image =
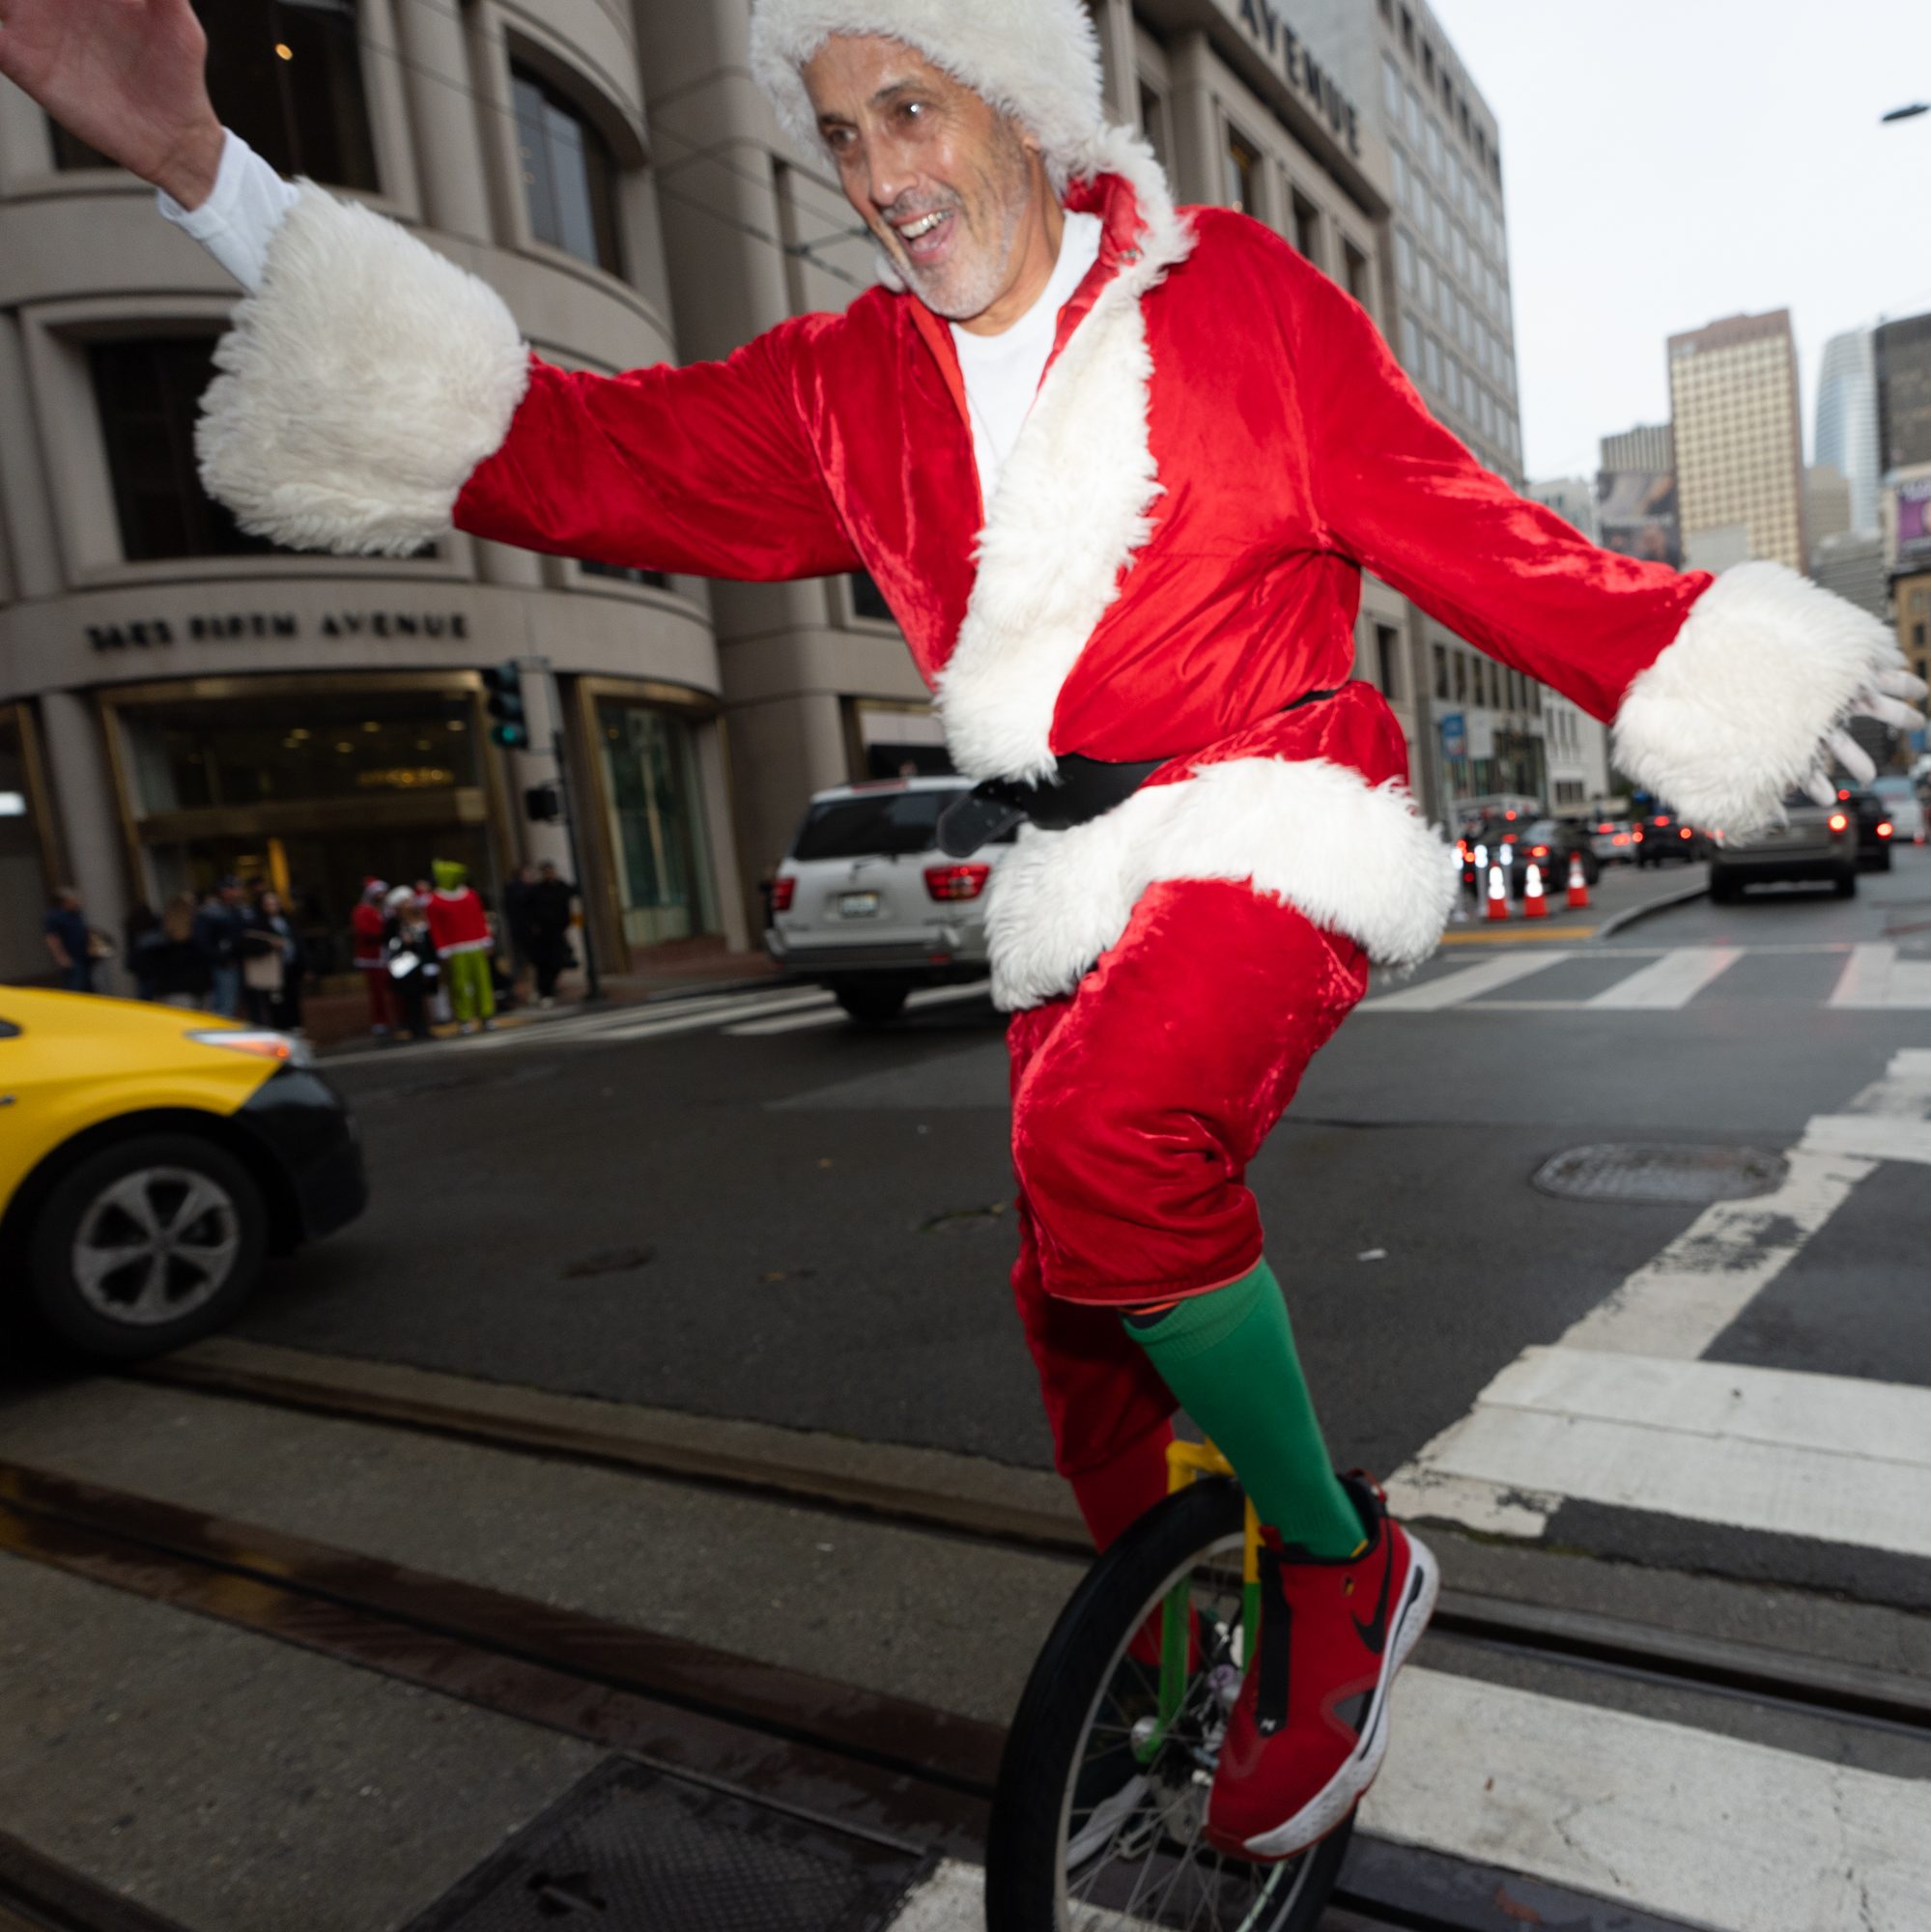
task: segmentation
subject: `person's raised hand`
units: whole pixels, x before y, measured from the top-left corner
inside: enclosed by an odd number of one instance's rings
[[[188,0],[0,0],[0,74],[14,82],[72,135],[190,208],[199,205],[213,188],[222,148],[222,131],[205,88],[206,37]]]

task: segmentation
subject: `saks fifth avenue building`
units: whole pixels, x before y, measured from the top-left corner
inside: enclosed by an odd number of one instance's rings
[[[245,537],[198,486],[191,447],[196,406],[238,290],[196,244],[158,218],[152,194],[63,135],[0,81],[0,979],[42,974],[41,916],[55,883],[77,884],[96,925],[232,871],[275,881],[328,958],[364,875],[417,879],[435,857],[464,860],[489,894],[524,860],[567,861],[560,829],[525,816],[525,792],[554,778],[552,733],[563,743],[578,804],[585,910],[603,960],[616,967],[664,947],[736,951],[757,944],[757,883],[781,854],[812,789],[945,761],[940,731],[896,630],[865,579],[736,586],[532,555],[454,534],[411,559],[362,560],[278,552]],[[841,307],[872,280],[871,251],[826,168],[791,154],[748,75],[746,0],[200,0],[216,110],[268,158],[395,216],[500,291],[539,354],[592,371],[719,356],[793,313]],[[1356,47],[1328,17],[1291,60],[1278,32],[1287,10],[1218,0],[1098,0],[1112,116],[1146,128],[1184,201],[1236,203],[1278,229],[1367,304],[1393,339],[1403,333],[1382,69],[1393,29],[1363,0]],[[1355,668],[1386,690],[1409,736],[1419,791],[1432,802],[1442,636],[1391,590],[1366,586]],[[547,660],[551,675],[525,674],[534,748],[507,753],[489,743],[480,671],[506,659]],[[1484,450],[1472,410],[1462,432],[1506,473],[1509,446]]]

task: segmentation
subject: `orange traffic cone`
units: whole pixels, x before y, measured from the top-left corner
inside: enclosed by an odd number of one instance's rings
[[[1523,918],[1528,919],[1546,918],[1548,914],[1540,867],[1531,861],[1527,867],[1524,891]]]
[[[1587,908],[1590,904],[1588,888],[1579,853],[1572,852],[1567,888],[1567,906],[1572,909]]]
[[[1486,916],[1489,921],[1507,921],[1511,917],[1501,866],[1497,865],[1490,867]]]

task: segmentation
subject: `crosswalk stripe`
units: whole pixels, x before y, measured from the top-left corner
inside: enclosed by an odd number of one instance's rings
[[[1511,1868],[1646,1912],[1729,1932],[1830,1932],[1864,1927],[1899,1932],[1931,1924],[1931,1861],[1924,1856],[1927,1785],[1667,1721],[1422,1668],[1409,1668],[1395,1683],[1389,1759],[1362,1807],[1362,1827],[1378,1836]]]
[[[707,1014],[719,1022],[732,1014],[761,1010],[780,993],[737,993],[623,1006],[601,1011],[579,1013],[508,1029],[462,1042],[463,1050],[474,1051],[538,1042],[554,1043],[628,1036],[634,1030]]]
[[[735,1031],[728,1023],[748,1009],[738,1004],[720,1010],[677,1015],[662,1015],[599,1034],[598,1042],[646,1039],[715,1028]],[[831,1007],[833,996],[826,991],[811,990],[761,1001],[751,1010],[763,1014],[789,1014]]]
[[[1856,945],[1828,1003],[1833,1009],[1859,1010],[1931,1009],[1931,960],[1901,960],[1898,947],[1887,941]]]
[[[1531,954],[1509,953],[1453,972],[1415,986],[1365,1002],[1364,1011],[1436,1011],[1464,1004],[1577,955],[1571,951],[1561,950]]]
[[[1585,1002],[1590,1010],[1675,1009],[1682,1008],[1743,956],[1740,948],[1682,948],[1654,961]]]
[[[787,1017],[753,1021],[727,1027],[724,1031],[733,1037],[761,1037],[812,1028],[838,1025],[846,1019],[842,1009]],[[981,999],[989,989],[989,980],[979,980],[964,985],[924,988],[911,994],[905,1004],[909,1010]]]

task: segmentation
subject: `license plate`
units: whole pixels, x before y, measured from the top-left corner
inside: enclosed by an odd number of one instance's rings
[[[838,906],[839,917],[848,919],[876,917],[879,907],[879,894],[875,891],[841,894],[838,897]]]

